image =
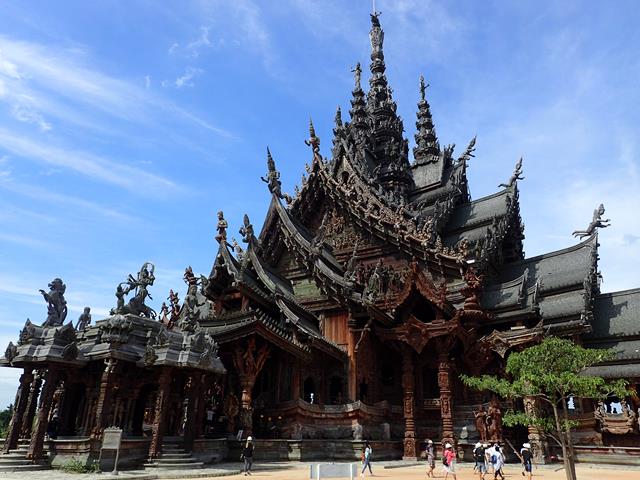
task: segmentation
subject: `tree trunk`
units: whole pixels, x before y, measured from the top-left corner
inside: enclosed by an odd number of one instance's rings
[[[568,416],[568,412],[566,399],[562,399],[563,410],[563,414],[565,422],[567,429],[566,431],[567,447],[569,454],[570,464],[572,473],[574,478],[577,478],[575,467],[575,458],[573,444],[572,440],[571,429],[568,425],[569,420]]]
[[[571,467],[569,456],[567,449],[567,438],[564,432],[561,427],[560,422],[559,414],[556,402],[552,401],[551,404],[553,409],[557,432],[558,432],[558,437],[561,443],[562,452],[563,456],[563,463],[567,480],[577,480],[574,474],[574,471]]]

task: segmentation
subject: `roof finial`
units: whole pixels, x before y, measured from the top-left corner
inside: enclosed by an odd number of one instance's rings
[[[361,71],[362,73],[360,62],[357,62],[356,66],[350,71],[354,73],[355,84],[354,91],[356,90],[360,90],[361,88]]]
[[[342,119],[341,109],[340,106],[338,106],[336,111],[335,118],[335,126],[338,127],[342,127],[343,124]]]
[[[515,184],[517,180],[523,180],[524,178],[522,175],[523,172],[522,167],[523,159],[524,158],[520,157],[516,164],[512,175],[506,184],[504,183],[499,184],[498,187],[502,187],[509,188]]]
[[[310,136],[309,139],[305,140],[305,144],[312,147],[313,154],[319,154],[320,140],[316,135],[315,129],[313,125],[312,119],[310,117],[309,128],[309,132]]]
[[[585,230],[576,230],[571,234],[575,237],[579,237],[581,241],[582,238],[590,236],[599,228],[605,228],[610,226],[611,219],[603,219],[602,216],[605,212],[604,204],[600,204],[599,207],[594,210],[592,220],[588,226]]]
[[[425,94],[426,88],[427,88],[431,85],[425,83],[424,77],[421,73],[420,78],[420,91],[421,101],[425,101]]]
[[[282,192],[280,177],[280,172],[277,171],[274,160],[271,154],[269,147],[267,147],[267,164],[268,168],[267,177],[261,177],[262,181],[268,184],[269,191],[274,195],[280,198],[285,200],[288,204],[291,203],[292,199],[288,194]]]

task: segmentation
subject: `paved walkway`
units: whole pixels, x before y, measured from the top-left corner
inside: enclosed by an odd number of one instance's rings
[[[205,478],[214,478],[224,476],[238,479],[241,475],[239,462],[230,464],[217,464],[214,468],[187,470],[126,471],[115,477],[107,473],[99,474],[78,474],[66,473],[56,470],[36,472],[0,473],[0,480],[139,480]],[[251,479],[284,480],[309,480],[309,462],[289,462],[287,463],[272,463],[256,465]],[[424,465],[410,464],[404,467],[402,462],[382,462],[373,464],[374,478],[380,478],[410,480],[426,480]],[[606,468],[589,465],[577,465],[577,475],[579,480],[636,480],[640,478],[637,468]],[[548,465],[534,469],[534,480],[562,480],[566,478],[564,472],[559,465]],[[473,465],[468,463],[458,465],[457,480],[474,480],[478,478],[473,472]],[[520,467],[509,464],[505,469],[506,478],[511,480],[522,479]],[[436,465],[436,478],[445,478],[440,466]],[[493,475],[486,475],[487,480],[493,479]]]

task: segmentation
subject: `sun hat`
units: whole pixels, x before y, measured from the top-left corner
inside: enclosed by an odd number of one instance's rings
[[[530,449],[531,447],[530,443],[524,443],[523,446],[523,448]]]
[[[478,441],[475,445],[475,448],[478,448],[482,446],[483,445],[479,442]]]
[[[430,439],[428,440],[427,441],[428,444],[432,444],[434,442]]]
[[[252,441],[252,437],[250,436],[248,436],[247,439],[247,441]]]
[[[451,448],[452,446],[450,443],[446,443],[445,446],[445,448]]]

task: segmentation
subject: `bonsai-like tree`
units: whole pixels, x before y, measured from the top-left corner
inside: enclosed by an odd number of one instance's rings
[[[479,377],[461,376],[461,380],[466,386],[479,390],[494,392],[503,398],[512,399],[531,397],[539,400],[542,405],[548,405],[539,412],[506,411],[502,422],[508,426],[521,425],[525,426],[534,425],[545,431],[547,435],[558,443],[562,448],[563,460],[567,480],[576,480],[575,465],[571,435],[571,429],[577,427],[577,422],[569,420],[568,403],[571,398],[587,398],[603,400],[612,395],[622,398],[630,394],[625,380],[607,381],[601,377],[586,375],[585,370],[590,366],[613,359],[615,354],[612,350],[587,349],[575,344],[569,340],[553,337],[547,337],[539,344],[510,354],[507,360],[505,371],[507,378],[485,375]],[[553,414],[546,414],[550,409]]]

